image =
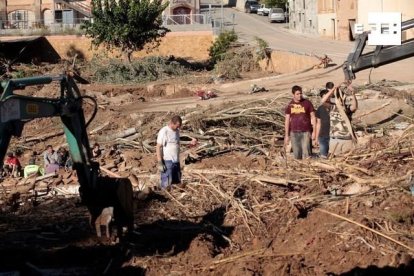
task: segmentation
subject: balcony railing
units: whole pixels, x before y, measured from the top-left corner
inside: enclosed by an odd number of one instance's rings
[[[178,25],[199,24],[211,24],[211,18],[207,17],[209,16],[205,14],[186,14],[182,15],[172,15],[164,16],[163,19],[163,24],[167,26],[170,25]]]
[[[82,34],[83,31],[80,29],[81,24],[90,19],[80,18],[73,18],[68,22],[64,22],[61,20],[48,21],[40,20],[36,21],[30,20],[12,20],[0,21],[0,36],[28,35],[38,35],[61,34]]]
[[[82,32],[80,27],[83,22],[93,20],[85,17],[83,18],[48,19],[42,20],[8,20],[0,21],[0,35],[37,35],[60,34],[81,34]],[[219,15],[212,10],[203,14],[193,14],[177,15],[163,16],[163,25],[170,29],[172,31],[193,31],[212,30],[216,34],[229,29],[234,28],[234,18],[222,18],[216,15]]]

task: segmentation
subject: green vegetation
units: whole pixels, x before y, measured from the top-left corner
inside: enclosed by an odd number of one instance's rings
[[[225,57],[226,52],[230,49],[232,43],[237,41],[238,37],[234,30],[230,31],[222,32],[218,37],[209,50],[209,52],[210,58],[212,63],[215,64],[219,61],[224,59]]]
[[[143,50],[146,46],[148,51],[159,46],[160,40],[169,30],[162,26],[162,21],[161,14],[170,3],[159,0],[92,0],[92,12],[94,20],[91,22],[85,22],[82,27],[85,31],[86,35],[92,38],[92,43],[96,46],[103,45],[109,50],[116,48],[121,50],[126,56],[129,62],[131,62],[131,56],[134,51]]]
[[[188,72],[191,68],[189,68],[180,60],[171,59],[159,57],[147,57],[139,60],[135,60],[130,63],[120,59],[104,59],[101,57],[94,57],[90,63],[90,69],[92,73],[94,81],[105,83],[139,83],[169,78],[175,76],[181,76]]]
[[[257,46],[256,55],[257,61],[259,61],[266,58],[269,58],[268,53],[269,46],[268,42],[258,37],[255,37],[255,39]]]
[[[241,77],[240,73],[247,72],[254,70],[258,68],[258,66],[251,48],[241,48],[234,51],[230,51],[224,54],[222,60],[218,61],[215,66],[215,72],[219,75],[227,79],[236,79]]]
[[[219,75],[227,79],[235,79],[241,77],[241,73],[253,71],[259,69],[259,62],[264,59],[270,59],[270,52],[268,47],[268,43],[264,40],[258,37],[255,38],[256,46],[231,47],[231,44],[229,43],[224,47],[221,48],[217,47],[221,50],[217,60],[214,66],[215,72]],[[226,34],[221,41],[229,41]],[[219,45],[225,44],[221,42]]]
[[[285,11],[286,5],[288,2],[288,0],[265,0],[264,3],[266,6],[270,7],[274,7],[283,8]]]

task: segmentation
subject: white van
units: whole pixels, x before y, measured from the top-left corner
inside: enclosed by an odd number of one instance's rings
[[[268,21],[271,23],[276,21],[277,22],[285,22],[285,13],[283,9],[281,8],[272,8],[269,13],[268,16]]]

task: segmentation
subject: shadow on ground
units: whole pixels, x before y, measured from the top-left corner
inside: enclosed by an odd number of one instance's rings
[[[77,199],[58,199],[51,202],[41,204],[37,207],[20,214],[6,213],[0,214],[0,224],[4,230],[0,235],[0,272],[14,272],[23,275],[99,275],[103,274],[118,275],[145,275],[145,269],[124,265],[135,257],[159,255],[171,256],[187,250],[194,239],[200,235],[208,235],[213,245],[217,250],[227,246],[227,241],[222,237],[232,234],[233,228],[223,226],[225,215],[225,208],[221,206],[195,221],[185,220],[157,220],[153,223],[140,225],[137,230],[139,234],[133,234],[124,238],[119,244],[111,245],[107,241],[96,238],[88,225],[86,208],[77,204]],[[154,194],[148,200],[153,201],[166,202],[166,198],[158,194]]]
[[[414,275],[414,261],[412,260],[407,264],[403,264],[396,267],[384,266],[386,267],[371,266],[365,267],[367,268],[356,267],[349,271],[344,273],[338,274],[327,274],[330,275],[353,276],[393,276]]]

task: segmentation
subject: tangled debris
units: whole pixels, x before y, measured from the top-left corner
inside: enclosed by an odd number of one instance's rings
[[[170,191],[158,191],[158,175],[155,169],[156,161],[153,153],[156,133],[171,114],[152,113],[141,115],[131,112],[122,113],[107,107],[101,108],[101,117],[90,125],[91,141],[99,141],[105,150],[99,160],[103,174],[134,175],[139,179],[133,184],[136,195],[135,221],[138,233],[117,245],[113,239],[97,239],[88,224],[88,213],[77,201],[76,181],[69,172],[37,178],[3,180],[1,192],[0,233],[3,258],[0,265],[6,271],[15,271],[23,267],[26,271],[82,274],[121,273],[131,271],[138,275],[181,274],[195,275],[240,274],[246,275],[265,274],[280,275],[284,273],[317,275],[361,272],[369,265],[388,266],[395,272],[408,273],[412,267],[414,220],[413,198],[410,191],[414,161],[412,143],[414,128],[409,119],[398,134],[391,135],[385,130],[379,138],[376,134],[349,153],[326,160],[315,159],[303,161],[292,160],[283,148],[284,124],[283,108],[288,100],[283,93],[270,100],[258,100],[182,111],[184,122],[182,133],[183,158],[187,161],[182,174],[185,187],[176,187]],[[40,152],[45,143],[60,145],[65,142],[52,122],[41,121],[43,130],[29,125],[28,134],[13,144],[23,148],[29,144],[27,151],[35,149]],[[192,138],[198,138],[199,144],[195,147],[188,147]],[[11,250],[18,253],[12,257],[6,253]],[[115,152],[109,150],[116,145]],[[110,116],[113,123],[107,123]]]

